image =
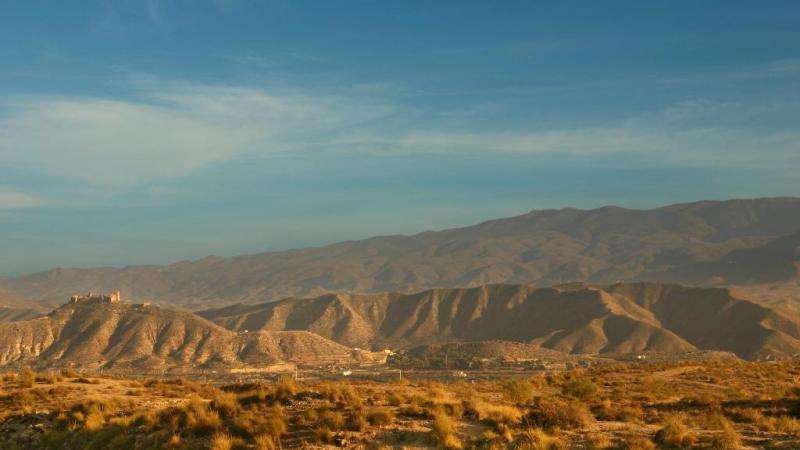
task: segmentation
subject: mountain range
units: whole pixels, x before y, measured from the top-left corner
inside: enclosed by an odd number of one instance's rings
[[[194,313],[163,308],[154,305],[88,300],[71,301],[40,317],[0,321],[0,366],[37,368],[78,367],[82,369],[127,372],[197,371],[209,369],[259,370],[288,363],[307,366],[348,365],[384,362],[388,349],[428,355],[440,351],[455,351],[467,355],[520,356],[564,360],[576,357],[614,357],[647,353],[676,359],[706,351],[733,354],[743,359],[786,358],[800,356],[800,316],[738,297],[725,288],[697,288],[671,284],[621,283],[604,286],[575,283],[545,289],[524,285],[488,285],[471,288],[439,288],[411,294],[328,294],[311,298],[293,298],[257,304],[240,304]]]
[[[575,281],[606,284],[621,281],[648,281],[681,283],[698,286],[736,286],[746,290],[749,297],[793,307],[800,294],[798,271],[800,264],[800,198],[766,198],[762,199],[694,202],[644,210],[620,208],[537,210],[520,216],[495,220],[468,227],[422,233],[411,236],[384,236],[311,248],[225,258],[215,256],[163,266],[136,266],[123,268],[59,269],[12,278],[0,278],[0,303],[57,305],[61,299],[76,292],[121,290],[125,298],[137,301],[151,300],[162,304],[193,310],[240,302],[250,303],[272,301],[291,296],[314,296],[332,292],[375,293],[393,291],[407,293],[439,287],[467,287],[498,283],[551,286]]]
[[[34,319],[0,322],[0,366],[32,366],[36,368],[77,367],[83,370],[109,370],[157,372],[167,370],[195,370],[205,368],[263,367],[281,363],[316,364],[336,362],[352,364],[376,356],[366,352],[356,351],[306,331],[272,331],[245,333],[228,330],[191,313],[160,308],[149,304],[111,303],[92,301],[69,302],[48,314]]]
[[[642,283],[622,283],[600,286],[576,283],[552,288],[539,288],[523,285],[489,285],[472,288],[440,288],[412,294],[328,294],[314,298],[290,299],[253,305],[237,305],[202,311],[197,314],[229,329],[270,331],[307,330],[347,346],[371,348],[409,348],[420,345],[465,342],[506,341],[527,343],[569,354],[626,354],[648,352],[679,354],[703,350],[726,351],[746,359],[773,357],[791,357],[800,353],[800,316],[738,297],[725,288],[699,288],[668,284]]]

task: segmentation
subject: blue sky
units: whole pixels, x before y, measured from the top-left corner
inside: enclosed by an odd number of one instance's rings
[[[800,2],[677,1],[579,2],[364,1],[124,0],[65,2],[27,0],[0,3],[0,274],[16,274],[54,267],[163,263],[215,254],[230,255],[317,245],[340,240],[452,227],[548,207],[651,206],[702,199],[800,194]]]

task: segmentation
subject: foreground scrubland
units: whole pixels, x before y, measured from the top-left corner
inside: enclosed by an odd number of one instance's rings
[[[487,381],[456,380],[449,382],[413,380],[393,383],[360,380],[296,382],[288,378],[247,384],[212,385],[183,380],[138,380],[84,376],[70,371],[41,373],[28,371],[4,373],[0,386],[0,449],[262,449],[303,447],[412,448],[628,449],[683,448],[733,449],[756,448],[800,449],[800,362],[747,363],[739,362],[696,365],[616,365],[584,370],[534,374]]]

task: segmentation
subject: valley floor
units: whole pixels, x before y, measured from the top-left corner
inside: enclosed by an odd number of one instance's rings
[[[664,448],[752,449],[800,449],[800,361],[748,363],[739,361],[671,364],[616,364],[569,371],[539,372],[476,379],[468,372],[390,381],[358,380],[339,381],[282,379],[267,381],[212,384],[181,379],[133,379],[87,376],[69,371],[37,374],[30,371],[2,374],[0,397],[0,449],[256,449],[316,447],[383,448],[655,449]]]

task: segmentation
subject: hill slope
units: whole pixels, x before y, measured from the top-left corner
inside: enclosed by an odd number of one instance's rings
[[[84,269],[61,269],[10,279],[0,279],[0,292],[10,296],[48,302],[76,292],[122,290],[126,299],[159,301],[192,309],[227,303],[268,301],[291,296],[311,296],[333,291],[364,292],[411,292],[429,288],[475,286],[491,283],[551,285],[575,281],[599,283],[640,280],[722,285],[768,281],[797,283],[797,272],[788,270],[797,259],[796,246],[800,220],[800,198],[773,198],[752,200],[710,201],[675,205],[649,210],[638,210],[610,207],[588,210],[567,209],[534,211],[521,216],[496,220],[469,227],[405,236],[389,236],[344,242],[323,247],[227,258],[213,257],[166,266]],[[778,270],[763,263],[763,252],[779,253],[787,258]]]
[[[76,366],[86,369],[130,369],[153,370],[199,367],[233,367],[253,365],[261,366],[282,362],[311,363],[335,359],[354,363],[360,353],[311,333],[302,331],[240,333],[228,330],[190,313],[174,311],[147,305],[117,303],[77,302],[64,305],[46,316],[26,321],[0,322],[0,365],[31,365],[38,367]]]
[[[702,350],[731,351],[744,358],[785,357],[800,353],[800,318],[734,296],[725,288],[688,288],[683,286],[636,283],[614,285],[602,288],[582,285],[572,285],[556,288],[534,288],[522,285],[491,285],[474,288],[436,289],[413,294],[388,294],[366,295],[332,294],[306,299],[291,299],[255,305],[238,305],[200,312],[200,315],[228,328],[273,331],[303,329],[349,346],[370,347],[411,347],[419,345],[498,340],[533,343],[549,349],[576,354],[657,352],[680,353]]]

